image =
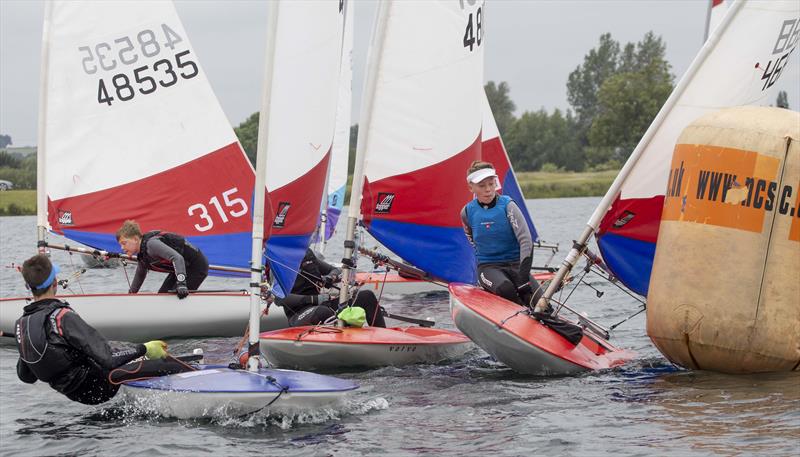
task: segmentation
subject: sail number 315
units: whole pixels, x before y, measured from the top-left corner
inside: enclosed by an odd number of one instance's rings
[[[227,210],[227,213],[217,196],[213,196],[209,201],[209,205],[214,207],[219,218],[224,224],[229,222],[228,214],[234,218],[238,218],[247,214],[248,208],[246,202],[241,198],[236,197],[232,198],[234,193],[238,192],[238,188],[235,187],[222,192],[222,199]],[[195,229],[201,232],[209,230],[214,227],[214,219],[212,218],[207,206],[201,203],[192,204],[188,209],[188,214],[192,216],[196,215],[201,219],[201,223],[195,224]]]

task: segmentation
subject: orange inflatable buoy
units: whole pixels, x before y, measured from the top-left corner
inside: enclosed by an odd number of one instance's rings
[[[648,294],[647,333],[656,346],[669,360],[684,367],[731,373],[746,373],[799,370],[800,366],[800,143],[800,113],[780,108],[754,107],[736,107],[713,112],[698,119],[684,129],[674,149]]]

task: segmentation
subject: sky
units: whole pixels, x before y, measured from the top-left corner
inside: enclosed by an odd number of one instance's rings
[[[584,55],[597,45],[600,35],[609,32],[620,43],[639,41],[650,30],[665,40],[667,58],[678,81],[702,45],[708,0],[593,0],[487,0],[484,8],[485,46],[485,81],[507,81],[518,115],[525,111],[567,109],[566,84],[569,73],[582,63]],[[259,109],[266,33],[267,6],[264,0],[176,0],[176,7],[199,60],[231,124],[236,126]],[[14,146],[36,145],[40,54],[44,3],[37,0],[0,0],[0,134],[11,135]],[[353,97],[353,124],[358,121],[367,49],[377,4],[376,0],[355,0],[355,31]],[[797,110],[800,105],[800,60],[795,52],[778,85],[788,92],[790,107]]]

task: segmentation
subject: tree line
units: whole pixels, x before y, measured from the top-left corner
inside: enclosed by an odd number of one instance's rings
[[[4,150],[0,150],[0,179],[11,181],[15,189],[35,189],[36,185],[37,169],[36,154],[29,154],[24,156]]]

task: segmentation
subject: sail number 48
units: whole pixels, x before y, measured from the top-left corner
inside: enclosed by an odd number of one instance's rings
[[[474,23],[473,20],[473,13],[469,13],[463,39],[463,46],[468,47],[471,52],[474,46],[481,46],[483,36],[482,9],[480,6],[474,16]]]
[[[240,197],[231,198],[239,189],[235,187],[222,192],[222,199],[228,211],[226,212],[217,196],[213,196],[209,201],[209,205],[213,206],[222,223],[229,223],[228,215],[234,218],[238,218],[247,214],[248,208],[246,202]],[[214,227],[214,221],[209,213],[207,206],[201,203],[192,204],[188,209],[188,214],[191,216],[198,215],[202,222],[194,225],[195,229],[201,232],[209,230]]]

